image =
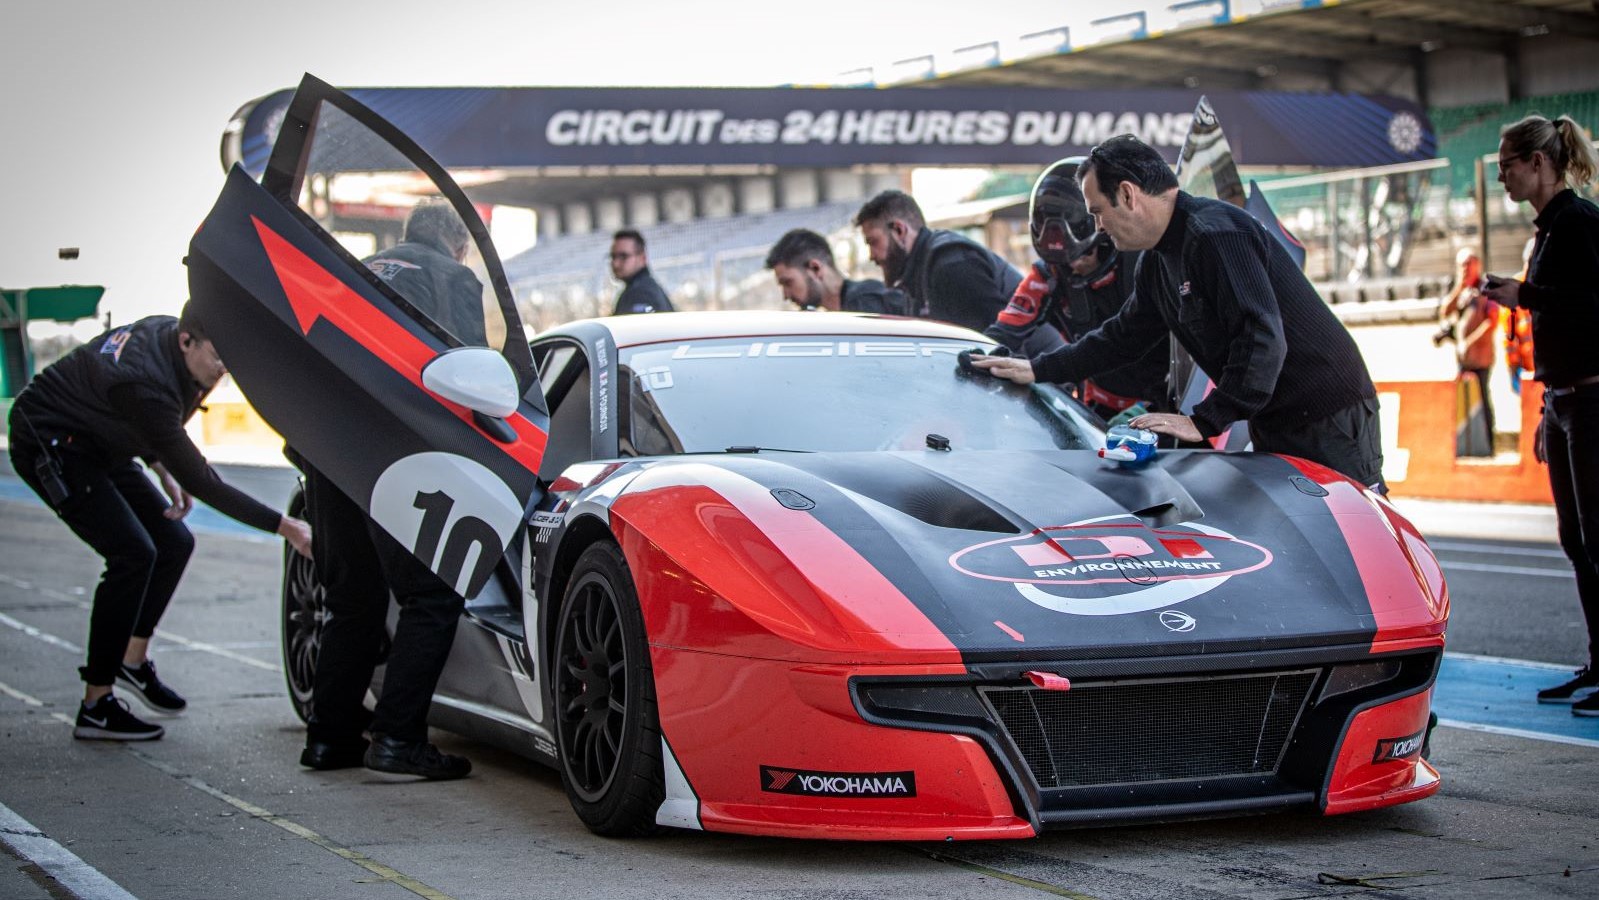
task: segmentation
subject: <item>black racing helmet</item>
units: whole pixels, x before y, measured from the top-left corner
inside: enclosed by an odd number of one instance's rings
[[[1064,266],[1081,257],[1102,247],[1110,249],[1109,238],[1097,231],[1076,178],[1079,167],[1086,157],[1074,156],[1057,161],[1046,168],[1035,182],[1030,202],[1030,229],[1033,246],[1039,258],[1050,265]]]

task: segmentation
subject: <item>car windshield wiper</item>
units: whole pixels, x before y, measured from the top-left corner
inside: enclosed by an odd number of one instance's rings
[[[810,453],[815,451],[784,448],[767,447],[754,445],[734,445],[726,448],[721,452],[729,454],[748,454],[765,452],[779,452]]]

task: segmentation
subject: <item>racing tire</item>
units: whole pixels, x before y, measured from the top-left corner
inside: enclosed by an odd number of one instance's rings
[[[316,667],[320,653],[322,629],[327,617],[325,593],[313,561],[301,555],[285,542],[282,593],[281,636],[283,668],[290,701],[297,716],[304,723],[311,715]],[[303,519],[305,512],[304,492],[297,489],[290,499],[287,515]]]
[[[578,559],[558,614],[552,678],[555,708],[555,735],[560,754],[562,782],[574,810],[591,832],[608,837],[640,837],[657,831],[655,816],[665,796],[660,732],[652,670],[642,615],[628,566],[617,545],[605,541],[588,547]]]

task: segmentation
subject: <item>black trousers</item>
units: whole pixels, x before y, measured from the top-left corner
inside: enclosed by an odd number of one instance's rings
[[[83,681],[92,686],[112,686],[118,673],[130,637],[151,638],[180,580],[194,547],[194,538],[184,523],[163,517],[171,503],[131,458],[110,463],[74,450],[68,442],[58,442],[53,454],[60,461],[68,495],[60,504],[52,504],[35,471],[42,452],[35,442],[24,441],[11,444],[10,454],[14,470],[80,539],[102,557],[106,565],[95,591],[91,611],[86,664],[79,670]],[[19,436],[14,427],[11,432],[14,440]]]
[[[1388,493],[1382,477],[1383,458],[1377,400],[1365,398],[1322,419],[1288,428],[1274,428],[1250,421],[1249,428],[1254,451],[1296,456],[1327,466],[1382,494]]]
[[[313,549],[319,578],[325,587],[328,618],[324,623],[317,664],[308,740],[337,743],[356,740],[367,722],[362,703],[378,662],[391,589],[399,608],[398,621],[389,652],[381,694],[371,719],[370,731],[409,741],[426,740],[428,707],[452,644],[465,601],[367,516],[364,511],[312,466],[301,464],[306,478],[307,519],[313,528]]]
[[[1557,518],[1559,542],[1574,567],[1578,593],[1588,630],[1590,666],[1599,663],[1599,570],[1599,384],[1578,387],[1571,393],[1559,397],[1546,390],[1544,416],[1545,451]]]

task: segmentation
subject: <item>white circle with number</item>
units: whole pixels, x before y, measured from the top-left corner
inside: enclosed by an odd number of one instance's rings
[[[442,452],[424,452],[398,459],[381,474],[374,486],[368,512],[377,523],[464,597],[471,598],[482,585],[484,573],[500,560],[520,522],[523,508],[510,488],[484,465],[459,455]]]

